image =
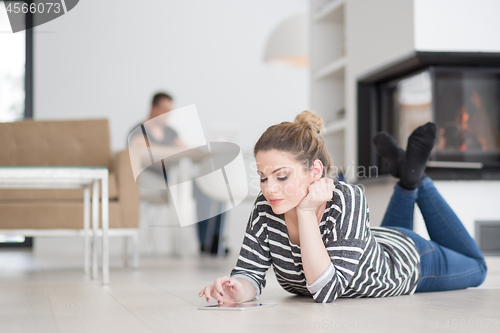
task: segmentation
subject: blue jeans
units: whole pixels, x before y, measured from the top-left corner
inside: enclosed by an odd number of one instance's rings
[[[415,190],[405,190],[397,184],[395,188],[381,226],[396,229],[404,233],[414,241],[419,252],[421,264],[421,272],[417,287],[416,292],[422,292],[452,290],[479,286],[486,277],[487,267],[482,253],[457,216],[438,192],[430,178],[426,177],[420,182]],[[413,231],[413,221],[415,202],[417,203],[424,219],[431,240],[426,240]]]

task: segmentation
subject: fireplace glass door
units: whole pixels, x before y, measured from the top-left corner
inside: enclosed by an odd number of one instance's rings
[[[435,122],[438,129],[437,138],[431,160],[436,161],[467,162],[477,162],[487,167],[500,166],[500,70],[485,68],[429,67],[425,70],[382,85],[381,104],[381,110],[382,128],[392,134],[401,147],[405,148],[408,137],[415,128],[429,121]]]

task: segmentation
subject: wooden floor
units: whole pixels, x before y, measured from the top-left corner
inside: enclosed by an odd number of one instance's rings
[[[235,254],[223,259],[204,257],[184,259],[167,257],[141,259],[141,269],[135,271],[121,267],[120,260],[112,260],[110,285],[105,287],[83,275],[81,258],[36,258],[28,251],[0,251],[0,332],[73,332],[232,332],[328,332],[339,331],[362,332],[500,332],[500,257],[487,257],[489,268],[487,280],[482,286],[465,290],[416,294],[409,296],[373,299],[339,299],[329,304],[316,304],[311,298],[289,294],[277,284],[272,269],[267,274],[268,284],[259,301],[266,303],[279,303],[277,307],[246,312],[216,311],[201,311],[196,308],[207,301],[198,297],[198,291],[217,277],[228,274],[236,261]]]

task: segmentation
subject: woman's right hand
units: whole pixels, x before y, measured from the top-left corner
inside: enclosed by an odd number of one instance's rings
[[[236,279],[225,276],[215,279],[213,284],[208,285],[203,289],[199,293],[199,297],[204,296],[209,303],[212,297],[220,304],[239,302],[243,300],[245,296],[246,292],[244,287],[242,283]]]

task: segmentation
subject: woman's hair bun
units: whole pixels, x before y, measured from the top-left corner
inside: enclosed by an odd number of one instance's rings
[[[308,126],[311,130],[318,134],[320,134],[321,130],[324,128],[324,124],[322,118],[313,111],[309,110],[305,110],[296,116],[294,122]]]

